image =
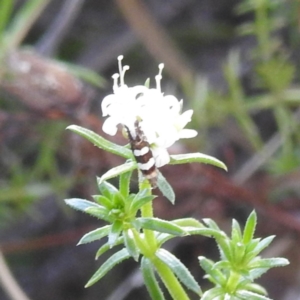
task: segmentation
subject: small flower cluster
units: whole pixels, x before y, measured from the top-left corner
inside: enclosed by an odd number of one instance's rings
[[[128,87],[124,82],[124,77],[125,73],[129,68],[129,66],[122,66],[123,55],[118,57],[119,65],[119,74],[113,74],[114,83],[113,87],[114,93],[107,96],[103,99],[102,106],[103,116],[109,116],[105,121],[103,125],[103,131],[108,134],[116,135],[118,123],[126,126],[134,138],[136,134],[134,125],[137,120],[139,125],[151,147],[157,168],[169,163],[170,159],[169,155],[166,149],[178,140],[182,138],[191,138],[197,135],[196,130],[184,129],[187,123],[191,121],[193,110],[188,110],[182,113],[182,100],[180,101],[175,97],[171,95],[164,95],[161,91],[161,87],[160,82],[162,78],[161,73],[164,67],[163,63],[159,65],[159,74],[155,77],[156,81],[156,88],[149,88],[145,86],[138,85],[133,87]]]

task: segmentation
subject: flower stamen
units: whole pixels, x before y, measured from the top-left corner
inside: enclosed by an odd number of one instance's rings
[[[155,76],[156,84],[156,88],[161,94],[161,85],[162,75],[162,71],[164,67],[164,64],[162,63],[157,67],[159,67],[159,71],[158,75]]]
[[[125,74],[125,73],[130,67],[128,65],[122,66],[123,55],[119,55],[121,56],[118,56],[118,64],[119,70],[120,82],[120,86],[126,85],[125,84],[124,80]]]

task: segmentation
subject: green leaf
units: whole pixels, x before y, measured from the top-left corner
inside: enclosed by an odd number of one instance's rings
[[[236,265],[242,263],[243,260],[244,262],[245,248],[246,248],[244,244],[240,242],[234,243],[236,242],[231,241],[231,247],[233,254],[233,260]]]
[[[131,203],[130,208],[130,212],[134,213],[135,212],[142,207],[142,206],[151,201],[157,197],[155,195],[151,195],[149,189],[142,189],[136,194]]]
[[[112,248],[108,243],[106,243],[100,247],[96,253],[95,258],[96,260],[103,254],[109,250],[116,246],[124,243],[124,239],[123,236],[120,236],[117,240],[115,244],[114,244]]]
[[[80,240],[77,245],[79,245],[89,243],[94,241],[99,240],[108,235],[111,229],[111,225],[107,225],[100,228],[94,229],[96,230],[91,231],[83,236]]]
[[[100,195],[96,195],[92,196],[95,201],[96,202],[105,207],[108,209],[112,209],[113,208],[113,204],[111,200],[111,199],[108,198],[104,196]]]
[[[138,261],[139,257],[139,251],[135,243],[134,237],[132,232],[131,229],[128,229],[123,231],[124,242],[127,249],[129,253],[134,259],[136,261]]]
[[[242,237],[241,229],[238,222],[234,219],[233,218],[232,223],[231,238],[234,243],[236,243],[241,242],[242,238]]]
[[[89,287],[96,283],[98,281],[103,277],[114,267],[118,264],[127,259],[131,256],[130,255],[125,247],[123,249],[119,251],[114,254],[102,264],[102,265],[92,277],[85,286],[85,287]]]
[[[260,277],[270,269],[271,268],[256,268],[251,270],[250,270],[248,274],[248,277],[252,280],[250,281],[254,281],[256,279]]]
[[[205,273],[209,275],[208,279],[216,285],[221,285],[221,286],[225,284],[227,280],[226,278],[218,268],[215,268],[215,266],[214,262],[202,256],[200,256],[198,257],[200,265],[205,272]]]
[[[259,294],[245,290],[239,290],[236,292],[236,296],[240,298],[237,299],[250,300],[248,299],[255,300],[273,300],[269,298]]]
[[[165,300],[165,298],[161,289],[160,288],[157,280],[154,273],[153,268],[151,261],[147,258],[143,257],[141,261],[141,269],[143,276],[145,284],[150,295],[153,300]]]
[[[175,273],[178,278],[186,287],[194,292],[198,295],[202,294],[201,288],[200,287],[192,275],[183,263],[172,254],[166,250],[164,249],[158,249],[156,252],[156,256],[164,263]]]
[[[197,162],[198,163],[203,163],[213,165],[223,169],[227,171],[227,168],[225,164],[219,160],[211,156],[200,153],[190,153],[188,154],[170,155],[171,159],[170,164],[180,164]]]
[[[201,300],[214,300],[219,299],[219,297],[225,296],[225,293],[222,288],[219,287],[215,287],[205,292],[201,298]]]
[[[156,232],[158,233],[154,234],[156,235],[156,238],[158,247],[161,247],[166,241],[171,240],[171,239],[177,237],[171,234],[163,233]]]
[[[130,181],[132,173],[131,171],[127,171],[129,172],[120,173],[119,188],[120,193],[122,194],[124,198],[127,198],[129,196],[130,188]]]
[[[216,223],[216,222],[211,219],[207,218],[204,218],[203,221],[208,227],[216,230],[221,231],[221,230]]]
[[[268,237],[267,237],[260,241],[253,251],[253,255],[256,256],[258,254],[267,247],[268,247],[271,242],[272,242],[275,237],[275,235],[273,235]]]
[[[120,208],[125,206],[125,203],[126,201],[123,196],[123,195],[119,192],[115,194],[113,198],[114,207],[118,207]]]
[[[119,193],[119,191],[115,186],[108,182],[104,181],[100,183],[99,181],[100,181],[98,177],[97,178],[97,182],[100,193],[101,192],[103,196],[107,197],[109,199],[113,199],[113,196],[118,193]]]
[[[86,209],[93,207],[100,208],[98,207],[102,207],[98,204],[84,199],[75,198],[71,198],[73,199],[65,199],[65,203],[75,209],[81,211],[86,212]]]
[[[120,156],[126,158],[126,159],[133,158],[133,155],[131,150],[127,148],[113,143],[105,139],[99,135],[92,131],[82,127],[75,125],[71,125],[66,128],[76,133],[85,138],[91,142],[96,146],[104,150]]]
[[[267,292],[265,288],[258,284],[253,283],[249,283],[244,286],[244,289],[252,292],[257,293],[261,295],[267,295]]]
[[[246,249],[246,253],[249,253],[253,251],[258,245],[261,240],[260,238],[254,238],[256,239],[252,239],[248,244],[247,242]]]
[[[138,229],[142,228],[145,229],[156,231],[164,233],[168,233],[177,236],[182,236],[186,234],[186,232],[182,228],[175,224],[170,221],[166,221],[158,218],[137,218],[137,219],[133,221],[133,223],[136,227]]]
[[[188,234],[193,235],[201,235],[210,237],[221,238],[226,238],[226,236],[224,232],[217,230],[205,227],[204,225],[197,220],[192,218],[182,218],[184,219],[179,219],[171,221],[175,224],[178,225],[184,229]]]
[[[108,243],[110,246],[110,247],[114,246],[117,241],[118,238],[123,228],[123,224],[122,222],[117,220],[117,221],[114,222],[111,227],[111,230],[108,236]]]
[[[225,259],[225,258],[231,262],[235,261],[234,260],[234,256],[232,252],[233,252],[231,246],[230,240],[226,237],[227,238],[216,238],[216,241],[219,248],[220,252],[222,258]]]
[[[255,230],[257,222],[257,216],[255,212],[256,211],[252,211],[247,220],[246,223],[243,234],[243,242],[244,244],[248,244],[252,239],[254,235]]]
[[[248,265],[249,267],[249,269],[254,268],[268,268],[285,266],[289,264],[289,262],[287,259],[283,258],[269,258],[265,259],[260,259]]]
[[[108,222],[110,221],[109,212],[109,210],[107,208],[99,206],[100,207],[90,207],[85,210],[85,212],[92,216],[96,217],[96,218],[104,220]]]
[[[119,166],[113,168],[108,171],[99,178],[98,179],[98,184],[102,184],[105,181],[109,179],[114,178],[118,176],[131,171],[137,168],[137,163],[134,161],[129,161]]]
[[[191,227],[200,229],[201,228],[206,228],[199,220],[192,218],[181,218],[183,219],[179,219],[173,220],[174,224],[185,227]]]
[[[173,204],[175,203],[175,194],[172,187],[171,186],[167,181],[163,175],[162,176],[161,172],[158,172],[157,185],[157,186],[165,197]]]

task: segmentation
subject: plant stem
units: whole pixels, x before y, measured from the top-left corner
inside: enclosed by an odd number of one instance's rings
[[[147,229],[144,230],[145,238],[146,242],[148,243],[149,247],[155,251],[156,251],[156,241],[154,233],[152,230],[145,230]],[[153,217],[153,210],[152,201],[151,201],[147,203],[141,208],[141,213],[142,217],[151,218]],[[148,180],[143,180],[140,184],[139,186],[140,190],[144,189],[148,189],[149,191],[149,196],[151,193],[151,186]]]
[[[145,241],[150,249],[151,254],[149,258],[155,267],[158,273],[168,290],[173,299],[174,300],[190,300],[176,277],[169,267],[161,261],[154,255],[157,249],[157,245],[154,233],[152,230],[144,230],[145,237]],[[145,204],[141,209],[142,217],[146,217],[149,218],[153,217],[153,210],[152,201]],[[151,195],[151,186],[148,180],[141,180],[139,186],[140,190],[144,189],[148,189]]]
[[[158,273],[160,277],[164,283],[173,299],[174,300],[189,300],[189,298],[176,277],[166,264],[165,264],[156,257],[152,258],[150,258]]]
[[[238,282],[239,284],[240,274],[235,271],[231,271],[230,274],[229,278],[226,285],[226,290],[230,293],[234,293],[237,287]]]

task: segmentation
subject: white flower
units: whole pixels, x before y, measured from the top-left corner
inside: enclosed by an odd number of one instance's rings
[[[156,88],[150,88],[143,86],[128,87],[124,82],[124,76],[129,67],[127,66],[122,67],[121,63],[123,56],[118,56],[119,66],[119,74],[113,74],[114,83],[113,87],[114,93],[105,97],[102,103],[102,108],[103,116],[108,116],[103,125],[103,131],[111,135],[116,135],[118,123],[128,128],[133,138],[136,136],[134,123],[138,120],[141,129],[150,146],[157,167],[161,167],[169,162],[170,158],[166,149],[178,140],[182,138],[189,138],[197,136],[197,131],[184,128],[191,119],[194,110],[189,110],[182,113],[182,100],[180,101],[175,97],[171,95],[165,96],[161,91],[160,82],[162,78],[161,73],[163,68],[163,64],[159,64],[159,74],[155,77],[156,81]],[[120,78],[120,85],[117,83]]]

